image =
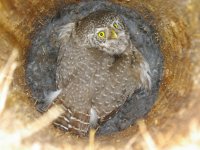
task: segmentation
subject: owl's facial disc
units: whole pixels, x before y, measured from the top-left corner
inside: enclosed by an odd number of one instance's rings
[[[115,23],[108,27],[102,28],[98,28],[95,34],[96,34],[95,41],[96,45],[98,45],[98,49],[103,51],[111,55],[119,55],[123,53],[127,48],[129,44],[129,36],[127,32],[123,29],[116,23]]]
[[[80,44],[81,43],[83,47],[92,48],[99,49],[97,50],[103,51],[111,55],[119,55],[123,53],[126,50],[130,43],[130,39],[128,31],[126,26],[125,25],[123,20],[120,15],[107,11],[98,11],[100,12],[96,12],[92,13],[78,22],[75,27],[75,33],[74,40],[75,38],[78,44]]]

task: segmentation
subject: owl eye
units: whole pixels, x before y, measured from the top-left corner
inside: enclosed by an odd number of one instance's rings
[[[98,35],[100,38],[104,38],[105,36],[105,32],[104,31],[100,31],[99,33],[98,31]]]
[[[114,28],[118,29],[119,27],[117,23],[115,23],[113,24]]]

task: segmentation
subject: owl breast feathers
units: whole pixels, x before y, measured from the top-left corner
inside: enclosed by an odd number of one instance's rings
[[[120,106],[124,104],[128,97],[132,95],[136,89],[143,88],[147,90],[151,88],[151,82],[149,65],[141,54],[133,45],[128,34],[128,30],[120,16],[114,13],[107,11],[97,11],[76,22],[67,24],[60,28],[59,33],[60,48],[58,58],[56,76],[56,81],[59,94],[58,98],[61,100],[63,108],[65,109],[65,113],[60,116],[54,123],[57,126],[64,130],[73,132],[78,134],[85,135],[87,134],[90,128],[97,128],[102,124],[113,116],[118,110]]]

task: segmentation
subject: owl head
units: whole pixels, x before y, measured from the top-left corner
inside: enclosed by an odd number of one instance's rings
[[[95,48],[98,50],[103,51],[111,55],[118,55],[122,53],[126,50],[129,45],[130,39],[127,29],[127,28],[124,23],[122,18],[117,14],[109,11],[104,11],[100,10],[102,11],[97,11],[92,13],[80,20],[75,23],[72,23],[68,24],[63,28],[61,36],[63,36],[65,31],[65,35],[66,35],[66,31],[70,29],[68,27],[73,28],[70,37],[75,41],[77,45],[84,47],[91,48]]]

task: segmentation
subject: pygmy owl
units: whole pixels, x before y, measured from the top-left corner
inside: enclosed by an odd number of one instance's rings
[[[76,22],[66,24],[59,29],[59,37],[60,47],[57,61],[56,80],[58,91],[52,92],[47,98],[50,104],[57,96],[61,101],[63,107],[66,111],[53,123],[57,126],[67,131],[71,131],[78,134],[86,135],[91,127],[97,129],[97,128],[106,121],[112,117],[125,102],[130,95],[131,97],[135,90],[142,88],[148,90],[151,88],[151,81],[149,65],[140,52],[134,46],[130,38],[128,30],[121,16],[115,13],[108,11],[96,11]]]

